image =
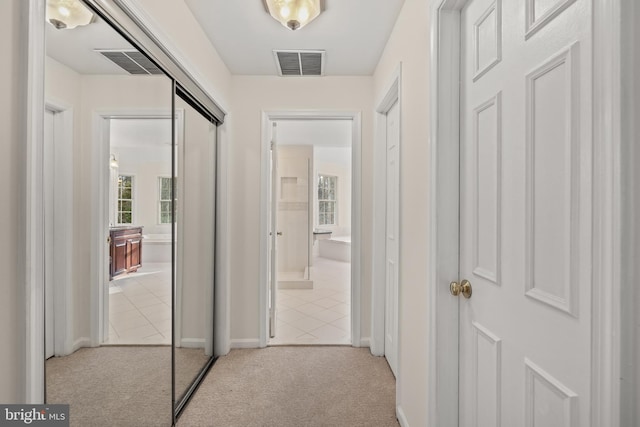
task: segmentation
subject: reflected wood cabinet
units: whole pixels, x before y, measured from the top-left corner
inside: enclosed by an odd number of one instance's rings
[[[110,280],[118,275],[130,272],[135,272],[141,266],[142,252],[142,227],[131,227],[118,227],[110,228]]]

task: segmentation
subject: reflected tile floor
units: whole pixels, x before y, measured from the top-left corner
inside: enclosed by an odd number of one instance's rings
[[[145,263],[137,272],[119,276],[110,281],[109,310],[109,337],[103,344],[171,344],[171,263]]]
[[[350,263],[331,260],[326,258],[316,257],[310,270],[314,285],[314,289],[277,289],[276,336],[269,341],[269,345],[314,344],[351,344],[350,299]]]

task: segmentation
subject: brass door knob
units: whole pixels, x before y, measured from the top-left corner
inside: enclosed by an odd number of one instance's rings
[[[457,296],[461,295],[468,299],[472,296],[472,288],[471,284],[468,280],[464,280],[460,283],[456,282],[450,282],[450,292],[453,296]]]

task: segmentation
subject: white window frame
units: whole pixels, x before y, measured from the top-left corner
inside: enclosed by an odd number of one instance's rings
[[[135,202],[136,200],[136,183],[137,179],[135,174],[118,173],[118,178],[116,184],[116,195],[115,199],[116,209],[115,208],[116,224],[119,225],[128,225],[135,224],[136,214]],[[124,176],[131,178],[131,199],[122,199],[120,196],[120,178]],[[124,223],[120,221],[121,217],[120,202],[122,200],[131,200],[131,223]]]
[[[162,222],[162,202],[171,202],[171,194],[168,199],[162,199],[162,180],[167,179],[171,182],[175,180],[170,176],[158,176],[157,183],[157,217],[158,225],[166,225],[171,224],[171,220],[168,222]],[[175,183],[173,183],[174,187],[175,189]]]
[[[326,174],[322,173],[318,173],[317,188],[320,188],[319,182],[321,177],[327,178],[331,178],[335,180],[335,199],[321,199],[318,194],[318,202],[317,206],[318,210],[318,226],[338,226],[338,176],[334,175]],[[334,222],[330,224],[322,224],[320,220],[322,213],[320,207],[322,202],[333,202],[334,206],[333,213]]]

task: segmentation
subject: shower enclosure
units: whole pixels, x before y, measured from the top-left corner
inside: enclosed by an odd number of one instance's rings
[[[279,232],[278,237],[278,258],[277,262],[278,276],[278,289],[313,289],[313,281],[310,275],[310,269],[312,261],[312,252],[313,194],[312,190],[313,186],[312,174],[313,168],[313,146],[296,146],[282,145],[278,149],[277,193],[276,197]]]

